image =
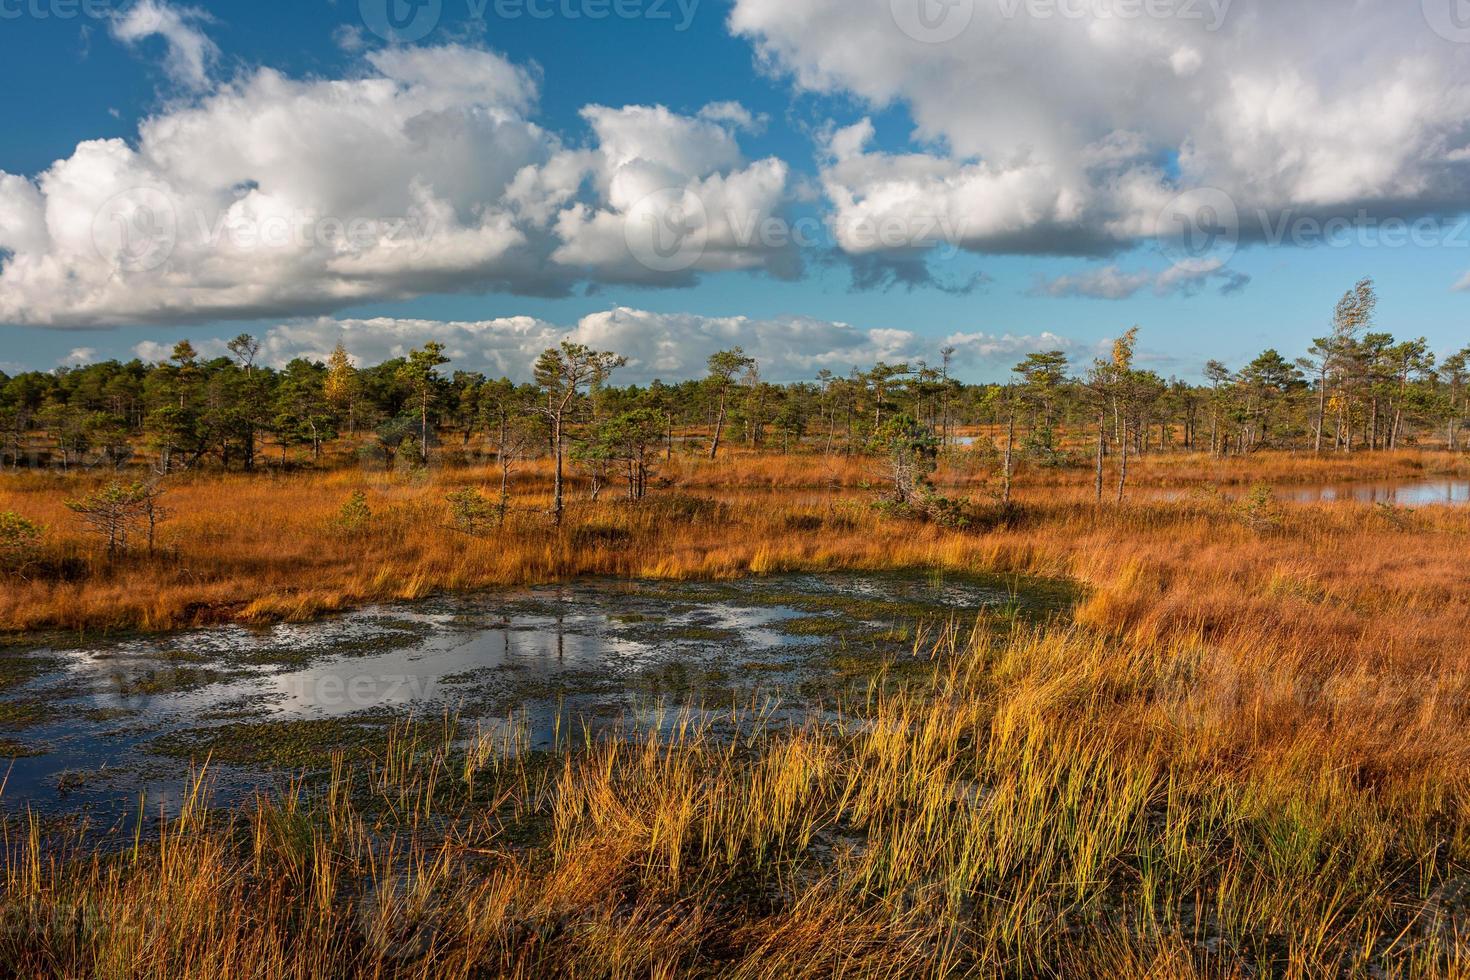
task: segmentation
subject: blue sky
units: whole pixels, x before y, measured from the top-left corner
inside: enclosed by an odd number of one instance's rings
[[[703,0],[693,8],[645,0],[642,16],[591,19],[599,0],[556,0],[550,16],[498,16],[495,0],[476,18],[469,0],[444,0],[434,29],[394,45],[372,33],[373,0],[154,5],[132,31],[120,29],[135,5],[95,3],[78,17],[68,0],[0,0],[0,76],[11,95],[0,108],[0,165],[18,202],[40,197],[47,227],[63,222],[71,201],[42,178],[87,140],[122,140],[126,160],[106,171],[136,166],[181,201],[208,163],[142,145],[141,122],[179,119],[267,69],[300,86],[387,76],[406,88],[441,86],[442,51],[490,53],[522,73],[533,96],[431,91],[421,115],[512,112],[556,144],[528,152],[524,163],[538,169],[559,149],[600,155],[530,235],[548,235],[544,250],[506,266],[499,251],[476,266],[457,255],[453,275],[394,268],[391,288],[311,281],[314,257],[216,300],[260,265],[176,251],[164,266],[110,276],[74,300],[65,285],[94,271],[13,214],[0,183],[0,262],[0,367],[49,368],[75,357],[146,357],[186,335],[197,342],[294,325],[269,348],[279,357],[317,353],[329,337],[360,338],[365,360],[393,352],[419,335],[399,324],[445,321],[495,325],[460,333],[466,367],[514,366],[526,352],[504,340],[509,318],[535,319],[534,343],[561,328],[604,337],[583,320],[621,309],[647,314],[633,343],[644,375],[688,373],[708,345],[741,337],[743,316],[772,376],[804,377],[878,354],[935,358],[945,341],[963,337],[961,373],[975,379],[1000,377],[1028,346],[1063,345],[1080,363],[1120,330],[1139,324],[1146,356],[1160,372],[1194,378],[1207,357],[1238,365],[1269,345],[1293,356],[1325,331],[1334,301],[1361,276],[1380,284],[1380,327],[1448,351],[1470,344],[1469,297],[1454,288],[1470,270],[1470,236],[1458,218],[1470,203],[1458,150],[1465,145],[1466,46],[1438,34],[1413,4],[1362,3],[1364,33],[1335,34],[1310,0],[1267,12],[1237,0],[1232,22],[1205,32],[1196,23],[1123,25],[1129,48],[1116,55],[1097,29],[1080,42],[1076,23],[987,23],[982,9],[965,37],[935,45],[905,36],[887,0]],[[775,160],[781,169],[780,191],[742,200],[751,213],[795,220],[941,212],[981,225],[935,247],[923,241],[867,257],[830,232],[799,255],[800,273],[778,265],[775,250],[740,248],[669,275],[646,274],[587,237],[577,264],[548,287],[531,267],[568,240],[553,215],[580,202],[592,213],[627,219],[616,192],[628,161],[612,159],[613,124],[596,130],[583,109],[664,106],[669,138],[639,129],[644,155],[711,156],[692,170],[671,162],[663,171],[707,189]],[[1225,186],[1242,214],[1239,249],[1188,257],[1135,225],[1149,223],[1176,191]],[[251,148],[269,173],[271,153],[296,155],[288,184],[326,186],[338,172],[363,184],[355,208],[374,193],[372,146],[315,145],[310,126]],[[1360,244],[1311,247],[1252,243],[1256,215],[1369,218]],[[1157,75],[1133,75],[1142,42],[1162,44],[1161,62],[1183,88],[1198,86],[1182,123]],[[1283,82],[1281,63],[1242,60],[1295,15],[1300,56]],[[444,205],[468,226],[483,219],[487,192],[475,179],[429,174],[426,185],[463,180]],[[1361,124],[1356,138],[1323,161],[1315,121],[1341,113]],[[1358,43],[1370,54],[1357,87],[1315,56]],[[915,282],[860,283],[853,264],[868,259],[881,268],[925,269]],[[1418,245],[1376,242],[1381,221],[1430,221]],[[427,53],[430,80],[369,56],[403,51]],[[244,170],[209,194],[271,192],[270,180]],[[1138,144],[1104,170],[1080,172],[1076,161],[1122,143]],[[1426,93],[1414,110],[1364,97],[1365,87]],[[256,93],[215,114],[220,126],[264,112]],[[872,138],[847,145],[833,136],[871,118]],[[501,136],[473,133],[480,155],[495,160]],[[736,103],[750,122],[705,109]],[[77,164],[66,182],[103,180]],[[494,358],[468,349],[493,334]],[[807,321],[843,325],[847,333],[810,329]],[[467,84],[498,76],[480,64]],[[197,42],[206,53],[192,68],[187,53]],[[1288,118],[1259,123],[1259,106]],[[1094,82],[1067,90],[1069,72]]]

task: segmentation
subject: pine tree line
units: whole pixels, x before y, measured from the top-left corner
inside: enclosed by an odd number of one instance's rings
[[[1076,368],[1062,350],[1035,351],[1016,366],[1007,383],[965,384],[953,377],[954,348],[941,349],[934,363],[882,363],[841,376],[825,370],[808,382],[777,384],[763,379],[760,363],[737,347],[711,356],[705,378],[627,386],[614,384],[623,358],[569,343],[545,352],[528,384],[453,369],[442,344],[431,342],[401,358],[358,368],[341,344],[325,363],[298,358],[278,370],[258,363],[261,343],[245,334],[229,342],[227,356],[204,358],[185,340],[162,363],[112,362],[0,377],[0,467],[123,466],[144,457],[161,472],[206,465],[249,471],[263,464],[321,461],[326,446],[346,435],[362,456],[390,465],[405,461],[427,464],[437,447],[485,445],[499,458],[505,481],[516,460],[546,455],[573,460],[600,486],[618,476],[636,498],[646,489],[654,457],[684,447],[714,459],[730,444],[770,450],[851,454],[873,451],[889,419],[910,419],[945,450],[968,442],[961,432],[987,431],[1009,474],[1018,456],[1042,464],[1098,466],[1100,497],[1103,456],[1119,455],[1124,478],[1129,458],[1170,449],[1242,454],[1268,448],[1340,452],[1391,450],[1413,445],[1460,449],[1469,412],[1470,346],[1438,362],[1423,338],[1402,341],[1374,328],[1377,300],[1372,280],[1363,280],[1338,302],[1329,331],[1296,360],[1269,349],[1235,372],[1212,359],[1200,384],[1161,376],[1136,364],[1137,328],[1118,339],[1111,356]]]

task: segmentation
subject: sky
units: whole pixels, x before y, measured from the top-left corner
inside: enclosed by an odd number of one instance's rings
[[[211,354],[242,331],[259,336],[272,363],[325,355],[339,340],[365,364],[441,339],[459,368],[524,377],[538,350],[567,338],[629,355],[623,381],[695,377],[712,351],[738,345],[757,356],[770,380],[801,380],[885,360],[938,363],[948,347],[959,377],[994,381],[1033,349],[1062,349],[1081,367],[1136,324],[1144,367],[1194,380],[1211,357],[1238,367],[1269,346],[1295,357],[1327,329],[1335,299],[1366,275],[1380,287],[1379,327],[1452,353],[1470,340],[1470,12],[1462,0],[268,0],[193,5],[156,0],[0,0],[0,370],[45,369],[104,358],[161,360],[182,337]]]

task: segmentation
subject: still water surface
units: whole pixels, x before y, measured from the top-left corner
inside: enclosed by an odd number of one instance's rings
[[[232,754],[254,749],[273,763],[213,765],[217,795],[236,796],[286,777],[277,752],[294,736],[290,723],[379,731],[399,718],[457,715],[463,728],[505,724],[510,715],[530,748],[546,748],[575,729],[595,731],[671,716],[668,704],[746,705],[758,689],[768,710],[799,714],[840,671],[838,656],[888,656],[910,648],[918,631],[951,622],[969,627],[984,609],[1028,617],[1051,616],[1071,602],[1067,587],[1046,583],[892,575],[787,576],[722,584],[587,582],[506,593],[448,596],[400,606],[378,606],[318,621],[261,628],[226,626],[148,637],[5,651],[12,682],[0,695],[7,754],[20,754],[11,767],[0,811],[126,811],[146,792],[150,811],[174,807],[193,763],[201,760],[211,744]]]
[[[1276,495],[1278,499],[1300,503],[1310,503],[1346,501],[1393,504],[1400,506],[1463,505],[1470,504],[1470,480],[1435,479],[1420,481],[1380,482],[1277,488]]]

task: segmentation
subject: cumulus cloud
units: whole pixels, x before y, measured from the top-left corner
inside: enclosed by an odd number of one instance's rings
[[[876,362],[937,361],[940,348],[954,346],[957,364],[976,370],[1007,368],[1023,354],[1045,348],[1084,353],[1084,348],[1071,339],[1049,333],[1029,335],[959,332],[941,340],[891,328],[862,329],[843,323],[798,316],[766,318],[704,316],[690,313],[661,313],[618,307],[588,315],[568,327],[525,316],[476,321],[446,321],[395,318],[341,319],[327,317],[283,323],[268,330],[262,338],[262,361],[279,367],[298,357],[325,361],[340,340],[360,365],[402,356],[430,341],[444,343],[453,368],[528,381],[537,355],[565,340],[618,352],[629,360],[617,376],[619,383],[680,380],[704,376],[709,355],[738,345],[760,361],[765,377],[777,381],[812,380],[821,369],[842,375],[854,368],[866,369]],[[172,346],[144,340],[132,352],[147,362],[167,360]],[[214,340],[194,345],[205,357],[224,354],[224,341]]]
[[[837,243],[849,253],[862,254],[905,248],[924,249],[947,244],[983,251],[1024,253],[1054,251],[1057,242],[1068,242],[1065,251],[1092,255],[1118,246],[1099,225],[1092,207],[1079,191],[1060,180],[1056,164],[1028,160],[1006,168],[983,161],[961,161],[924,153],[888,153],[869,148],[875,132],[871,121],[866,119],[829,136],[821,177],[824,190],[833,209],[832,224]]]
[[[389,48],[368,52],[352,78],[295,80],[269,69],[257,70],[143,121],[136,141],[90,140],[34,179],[0,172],[0,321],[72,327],[303,315],[359,302],[469,289],[561,296],[583,281],[683,285],[710,269],[775,267],[789,258],[742,235],[739,224],[771,214],[785,198],[786,166],[776,160],[744,161],[735,135],[755,124],[748,114],[725,102],[691,118],[657,106],[589,107],[590,146],[574,147],[535,122],[539,86],[532,73],[489,51],[452,44],[441,48]],[[670,196],[694,195],[705,204],[705,219],[693,235],[678,239],[673,266],[638,251],[642,219],[667,224]]]
[[[166,45],[165,70],[174,81],[193,89],[204,89],[209,83],[208,70],[219,54],[218,48],[201,28],[211,20],[207,12],[191,7],[173,7],[159,0],[139,0],[131,6],[114,16],[109,25],[112,36],[130,46],[137,46],[148,38],[160,37]]]
[[[58,366],[68,366],[89,364],[97,360],[97,349],[90,347],[76,347],[58,360]]]
[[[1128,299],[1145,290],[1151,291],[1155,296],[1192,295],[1213,283],[1221,295],[1230,295],[1243,289],[1250,281],[1249,275],[1228,269],[1220,259],[1180,261],[1161,272],[1146,270],[1126,272],[1114,263],[1089,272],[1040,279],[1031,292],[1035,295],[1058,297],[1080,297],[1111,300]]]
[[[1392,0],[1288,0],[1248,5],[1217,0],[1164,0],[1178,16],[1118,17],[1116,3],[980,2],[955,37],[929,44],[899,28],[893,0],[731,0],[729,29],[754,44],[761,63],[804,90],[840,96],[827,105],[863,105],[818,136],[816,177],[804,182],[778,157],[747,158],[742,145],[767,122],[738,103],[719,102],[681,114],[659,105],[586,105],[577,133],[552,133],[538,121],[539,75],[494,53],[467,46],[365,48],[361,36],[339,38],[357,60],[339,78],[293,78],[265,67],[219,82],[205,14],[158,0],[141,0],[111,22],[113,36],[130,45],[162,41],[168,70],[193,93],[142,122],[135,140],[91,139],[38,175],[0,174],[0,321],[65,327],[311,316],[362,303],[465,290],[556,296],[617,284],[687,287],[711,271],[744,270],[793,279],[807,258],[833,259],[765,229],[813,205],[860,289],[978,289],[984,276],[949,281],[917,256],[943,245],[977,252],[1102,257],[1161,243],[1170,257],[1177,237],[1222,229],[1246,243],[1269,238],[1283,217],[1406,217],[1470,210],[1470,46],[1450,44]],[[1156,273],[1106,268],[1041,282],[1039,294],[1115,297],[1240,289],[1247,280],[1200,257]],[[915,123],[908,145],[883,144],[870,119],[901,104]]]
[[[879,110],[902,102],[915,122],[915,153],[889,152],[872,147],[873,126],[865,120],[833,132],[826,143],[822,177],[843,248],[870,251],[872,228],[910,229],[914,248],[929,245],[922,231],[941,226],[948,242],[980,252],[1103,255],[1172,233],[1170,202],[1182,191],[1217,187],[1239,211],[1242,240],[1264,237],[1261,214],[1406,216],[1465,210],[1470,204],[1470,51],[1434,35],[1418,13],[1397,0],[1285,0],[1259,4],[1185,2],[1163,3],[1167,17],[1121,16],[1115,3],[1036,4],[1021,0],[973,4],[973,16],[949,40],[898,26],[903,5],[884,0],[736,0],[728,22],[735,33],[753,41],[764,64],[806,90],[855,96]],[[971,4],[943,8],[968,14]]]
[[[603,204],[578,204],[561,211],[555,228],[562,243],[550,257],[559,264],[584,269],[589,278],[610,282],[643,283],[670,280],[689,283],[697,271],[764,268],[778,274],[793,267],[793,257],[786,243],[774,243],[760,234],[761,223],[778,215],[787,194],[788,166],[772,157],[746,164],[734,134],[755,124],[746,110],[728,102],[708,106],[695,118],[679,116],[660,106],[586,107],[582,113],[596,136],[597,149],[588,156],[590,173]]]

